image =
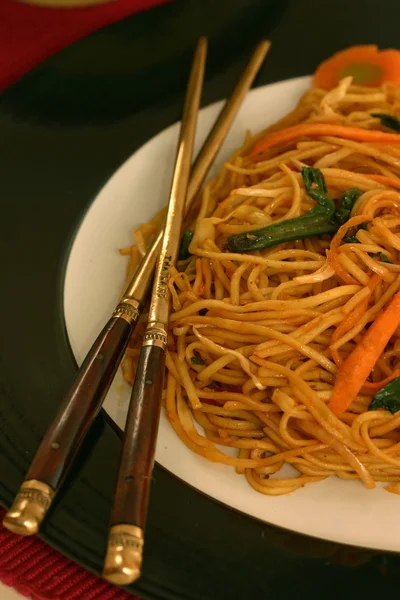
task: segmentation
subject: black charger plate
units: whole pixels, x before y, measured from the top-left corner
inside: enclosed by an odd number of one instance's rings
[[[90,36],[44,63],[0,96],[0,200],[1,204],[0,257],[1,265],[0,332],[0,502],[9,506],[39,443],[77,369],[67,339],[63,317],[62,288],[68,250],[81,219],[95,195],[118,166],[151,136],[179,119],[186,80],[195,41],[201,33],[209,36],[210,46],[203,105],[228,96],[258,39],[271,37],[274,46],[258,79],[258,85],[312,72],[317,64],[336,50],[351,44],[376,43],[384,48],[399,45],[400,3],[389,0],[177,0],[174,2],[130,18]],[[400,579],[400,558],[308,538],[269,526],[224,507],[188,487],[159,467],[155,467],[146,538],[143,578],[131,590],[144,598],[166,600],[248,600],[258,598],[349,598],[397,592]],[[120,447],[120,434],[101,413],[41,533],[43,539],[92,571],[101,573],[113,488]]]

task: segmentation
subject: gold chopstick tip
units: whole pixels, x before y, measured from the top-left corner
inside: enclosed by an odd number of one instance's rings
[[[200,36],[197,43],[197,49],[200,49],[200,47],[204,47],[202,48],[203,52],[206,48],[207,50],[208,42],[208,38],[205,36]]]
[[[103,577],[107,580],[115,585],[127,585],[132,583],[140,577],[142,560],[143,546],[143,530],[137,526],[125,524],[111,526],[106,555],[104,564]]]
[[[54,490],[48,485],[40,481],[34,480],[30,480],[23,483],[11,507],[3,519],[3,526],[15,534],[28,536],[37,534],[41,524],[50,506],[54,496]]]
[[[271,46],[271,41],[269,40],[261,40],[257,46],[256,50],[263,52],[266,54],[269,50]]]

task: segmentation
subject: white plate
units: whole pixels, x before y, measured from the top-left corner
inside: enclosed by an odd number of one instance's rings
[[[103,188],[92,204],[81,225],[71,251],[65,277],[64,304],[66,324],[72,348],[78,363],[82,361],[94,338],[109,317],[116,303],[124,278],[126,264],[118,252],[118,248],[132,243],[131,230],[150,218],[167,200],[179,127],[175,124],[152,139],[124,163]],[[381,487],[369,492],[358,482],[346,482],[333,477],[306,487],[286,496],[268,497],[257,493],[248,485],[244,477],[236,475],[233,468],[213,464],[191,452],[176,436],[163,413],[162,413],[156,455],[158,463],[189,484],[223,503],[260,519],[295,531],[330,540],[389,551],[400,551],[400,497],[387,492]],[[310,84],[310,78],[304,77],[255,89],[250,92],[217,159],[214,172],[231,152],[242,143],[246,130],[258,131],[287,113]],[[129,399],[129,391],[119,374],[105,401],[104,408],[122,429],[123,428]],[[204,140],[222,105],[217,103],[202,110],[198,123],[197,150]]]

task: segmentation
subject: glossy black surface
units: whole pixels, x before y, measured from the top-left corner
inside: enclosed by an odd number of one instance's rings
[[[68,249],[85,210],[110,175],[141,144],[179,118],[186,79],[195,42],[200,33],[210,36],[210,48],[203,105],[228,95],[258,39],[271,36],[274,45],[258,80],[257,85],[311,72],[322,58],[349,44],[374,42],[383,47],[399,47],[400,4],[392,0],[178,0],[134,17],[99,32],[58,54],[8,90],[0,99],[0,200],[1,206],[0,269],[0,501],[8,506],[76,370],[65,332],[62,311],[62,284]],[[353,549],[292,534],[260,523],[205,498],[157,467],[154,473],[145,548],[144,575],[134,590],[144,598],[176,600],[237,600],[303,598],[327,599],[369,597],[398,592],[400,577],[400,557]],[[101,571],[121,439],[101,414],[43,528],[44,539],[95,572]]]

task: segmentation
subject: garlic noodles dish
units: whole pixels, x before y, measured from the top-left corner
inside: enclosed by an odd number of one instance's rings
[[[242,146],[224,163],[218,175],[203,188],[182,233],[180,260],[170,274],[171,313],[163,402],[171,426],[189,449],[210,461],[233,467],[257,491],[267,495],[285,494],[329,476],[360,481],[369,489],[384,481],[388,490],[400,494],[400,231],[400,88],[389,81],[375,87],[355,85],[351,76],[343,78],[333,89],[310,88],[293,111],[268,129],[255,135],[247,134]],[[163,214],[135,231],[135,245],[120,252],[129,256],[128,278],[132,275],[149,240],[162,222]],[[132,383],[143,332],[140,325],[128,348],[122,367],[126,381]],[[288,475],[281,470],[286,464],[294,468]]]

